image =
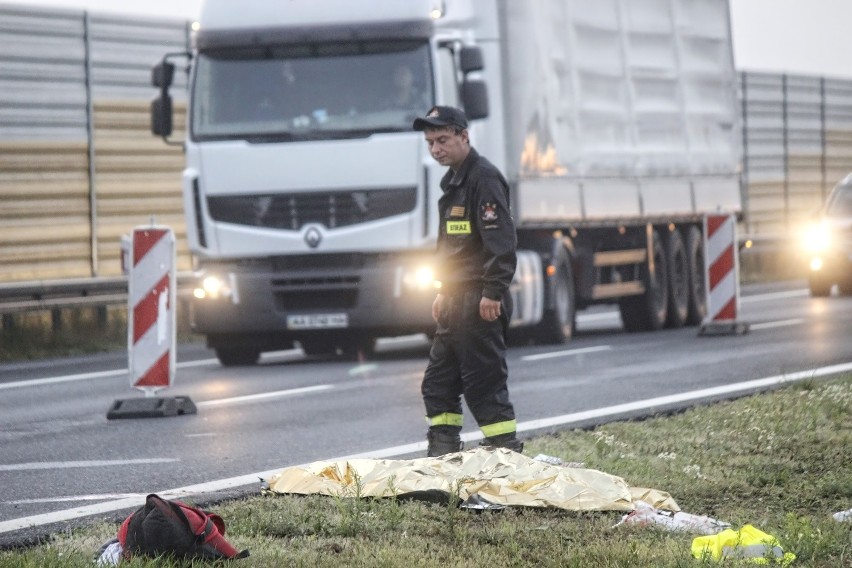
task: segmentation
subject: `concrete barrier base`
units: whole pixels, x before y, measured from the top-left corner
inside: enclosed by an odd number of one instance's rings
[[[114,401],[107,414],[107,419],[146,418],[165,417],[197,413],[197,408],[190,398],[186,396],[178,396],[174,397],[153,397],[122,399]]]

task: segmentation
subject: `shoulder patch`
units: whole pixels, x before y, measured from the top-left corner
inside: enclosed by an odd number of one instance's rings
[[[485,202],[480,205],[480,217],[482,221],[488,223],[492,223],[498,220],[497,207],[496,203],[489,202]]]

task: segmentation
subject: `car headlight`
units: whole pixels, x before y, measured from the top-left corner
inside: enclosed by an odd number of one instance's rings
[[[821,224],[814,224],[807,228],[803,234],[802,243],[805,250],[812,253],[817,253],[826,251],[831,246],[831,233],[828,226]]]

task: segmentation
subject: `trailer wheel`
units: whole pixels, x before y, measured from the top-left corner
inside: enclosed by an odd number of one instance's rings
[[[674,230],[667,233],[666,246],[666,258],[668,270],[668,311],[666,325],[672,328],[678,328],[684,325],[688,316],[690,290],[689,285],[689,269],[685,246],[679,230]]]
[[[688,265],[689,291],[688,310],[686,325],[698,325],[703,321],[707,314],[706,284],[705,275],[703,241],[702,232],[694,226],[688,229],[686,236],[686,254]]]
[[[666,323],[668,308],[668,269],[666,263],[666,253],[659,232],[655,230],[652,235],[653,258],[655,269],[652,276],[647,264],[644,269],[644,281],[646,288],[645,293],[639,296],[627,297],[620,300],[619,306],[624,328],[630,332],[659,330]]]
[[[260,350],[244,347],[218,347],[214,349],[216,355],[222,366],[228,367],[235,366],[249,366],[254,365],[258,362],[260,355]]]
[[[574,330],[576,309],[572,270],[569,261],[561,261],[557,266],[556,272],[551,278],[549,291],[552,300],[545,310],[541,322],[537,325],[536,341],[543,344],[560,344],[565,343],[571,339]]]

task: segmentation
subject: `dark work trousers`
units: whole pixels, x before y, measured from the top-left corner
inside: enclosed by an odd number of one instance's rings
[[[430,426],[445,425],[454,430],[461,427],[462,395],[479,426],[486,436],[515,431],[515,416],[513,406],[509,400],[507,384],[508,372],[505,354],[506,348],[506,332],[512,312],[511,294],[505,294],[501,308],[501,316],[493,322],[484,321],[479,315],[480,291],[474,290],[445,296],[422,385],[422,393]],[[435,422],[443,416],[452,416],[449,422]],[[459,422],[453,423],[455,417]]]

